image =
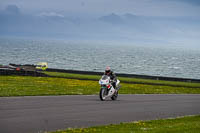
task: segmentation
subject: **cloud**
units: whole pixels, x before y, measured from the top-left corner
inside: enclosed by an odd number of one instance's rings
[[[164,1],[158,0],[113,0],[100,0],[78,0],[74,1],[70,0],[59,0],[59,2],[54,0],[41,0],[43,1],[35,0],[1,0],[1,5],[0,7],[8,4],[11,3],[15,4],[20,6],[26,14],[29,13],[34,13],[43,11],[44,12],[52,11],[55,12],[62,12],[62,14],[72,14],[72,16],[77,15],[85,15],[87,18],[87,15],[94,16],[100,16],[113,13],[120,14],[131,13],[136,15],[149,16],[200,16],[198,12],[200,11],[200,7],[195,5],[200,5],[200,0],[162,0]]]
[[[37,16],[46,17],[57,17],[64,18],[65,16],[61,14],[54,12],[43,12],[41,13]]]
[[[192,5],[199,6],[200,6],[200,1],[198,0],[174,0],[172,1],[184,2]]]

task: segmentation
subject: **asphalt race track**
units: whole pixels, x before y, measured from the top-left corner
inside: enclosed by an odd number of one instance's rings
[[[4,97],[0,98],[0,133],[38,133],[46,131],[54,131],[59,129],[63,129],[71,127],[85,127],[92,126],[109,124],[113,123],[127,122],[139,120],[147,120],[164,118],[175,117],[179,116],[200,114],[200,95],[119,95],[118,100],[116,101],[100,101],[98,95],[86,96],[81,96],[77,95],[75,96],[54,96],[14,97]]]

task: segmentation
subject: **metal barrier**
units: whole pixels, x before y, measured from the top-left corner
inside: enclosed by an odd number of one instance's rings
[[[170,81],[178,81],[187,82],[200,83],[200,79],[181,78],[171,77],[154,76],[143,75],[131,74],[116,73],[117,76],[120,77],[138,78],[143,79],[161,80]],[[53,76],[48,76],[48,75],[41,72],[36,71],[32,71],[18,70],[20,71],[14,70],[10,70],[0,69],[0,75],[13,75],[30,76],[34,76],[47,77],[51,77]],[[103,75],[103,72],[84,71],[74,70],[57,69],[51,68],[49,68],[45,71],[54,72],[59,72],[68,73],[79,74],[96,75]]]
[[[172,81],[176,81],[189,82],[200,83],[200,79],[197,79],[183,78],[169,77],[155,76],[144,75],[130,74],[116,73],[117,76],[122,77],[136,78],[145,79],[159,80]],[[103,72],[99,72],[87,71],[71,70],[59,69],[49,68],[45,71],[54,72],[60,72],[67,73],[80,74],[95,75],[103,75]]]

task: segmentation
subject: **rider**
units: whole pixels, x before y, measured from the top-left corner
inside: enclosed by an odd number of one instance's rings
[[[112,84],[115,89],[116,89],[116,86],[117,78],[115,74],[111,69],[110,67],[106,67],[104,75],[105,75],[109,76],[112,81]]]

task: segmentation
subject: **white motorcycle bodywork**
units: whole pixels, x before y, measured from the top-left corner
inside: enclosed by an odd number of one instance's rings
[[[112,85],[110,77],[106,75],[103,75],[101,79],[100,78],[99,83],[101,86],[100,95],[100,99],[103,100],[104,100],[109,97],[111,97],[112,100],[115,100],[117,98],[118,92],[117,95],[116,94],[115,98],[113,98],[119,88],[119,84],[120,82],[117,78],[116,87],[117,88],[118,88],[117,90],[115,89],[114,88]]]

